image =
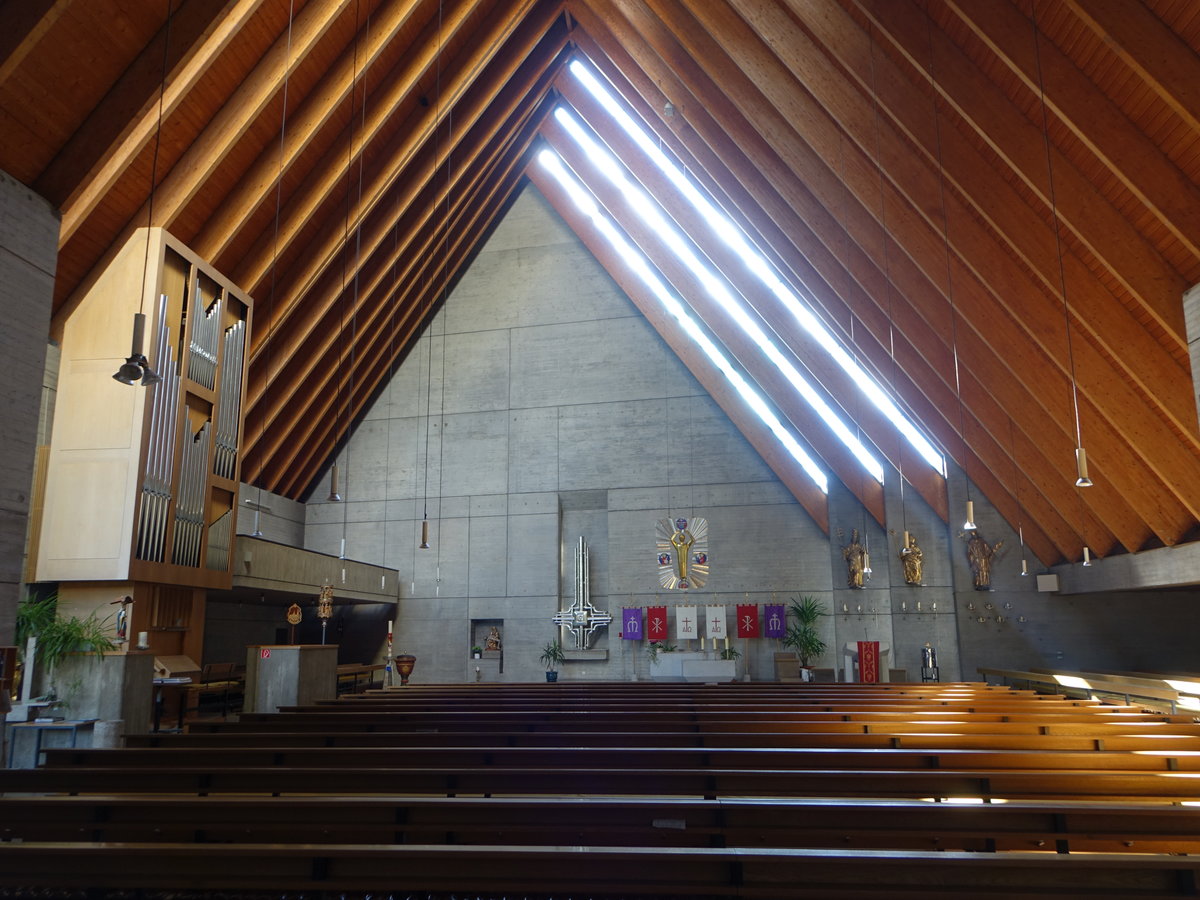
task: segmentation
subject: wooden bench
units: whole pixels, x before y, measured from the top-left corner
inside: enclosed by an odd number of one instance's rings
[[[1200,847],[1200,810],[1180,804],[1200,802],[1200,726],[1190,717],[999,688],[899,686],[794,686],[730,690],[650,685],[522,686],[513,690],[467,685],[364,694],[230,723],[196,724],[188,734],[135,737],[127,750],[49,751],[41,769],[0,772],[0,885],[108,890],[389,891],[545,895],[586,889],[591,896],[830,897],[845,889],[863,897],[886,886],[937,897],[984,892],[1024,896],[1195,895],[1197,870]]]
[[[93,897],[99,888],[168,890],[335,891],[387,892],[402,884],[406,892],[477,894],[487,896],[568,895],[584,886],[588,896],[672,896],[702,898],[827,898],[853,890],[855,896],[896,884],[922,896],[977,896],[982,885],[995,894],[1030,898],[1111,897],[1116,884],[1121,896],[1194,896],[1200,859],[1165,855],[1127,854],[980,853],[766,848],[655,848],[410,845],[376,845],[157,843],[0,843],[0,884],[33,884],[87,891]]]
[[[656,747],[643,744],[620,746],[521,747],[497,745],[477,747],[449,746],[408,746],[398,753],[394,748],[249,746],[98,749],[88,748],[55,748],[43,750],[46,769],[73,767],[137,770],[207,768],[214,772],[226,768],[308,768],[331,767],[373,769],[488,768],[537,769],[553,766],[610,770],[647,769],[787,770],[951,769],[961,771],[1006,770],[1200,773],[1200,752],[1174,749],[1133,753],[1123,751],[1034,749],[1000,750],[989,748],[910,749],[890,746],[844,747]]]
[[[665,847],[757,847],[1003,851],[1194,853],[1200,851],[1200,811],[1183,807],[1129,805],[1118,808],[1097,808],[1086,804],[1014,803],[970,806],[909,800],[865,801],[784,799],[478,798],[272,797],[122,797],[0,798],[0,841],[63,841],[261,843],[282,842],[388,844],[554,844]]]

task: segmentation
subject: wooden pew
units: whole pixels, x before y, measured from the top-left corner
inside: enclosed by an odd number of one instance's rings
[[[0,884],[34,883],[97,893],[97,887],[145,890],[361,891],[385,894],[399,884],[408,892],[428,891],[448,894],[572,896],[582,888],[588,896],[672,896],[702,898],[822,898],[865,895],[868,890],[895,897],[895,884],[923,896],[977,896],[982,885],[996,895],[1043,898],[1112,896],[1116,884],[1121,896],[1194,896],[1200,858],[1130,854],[981,853],[765,848],[653,848],[394,845],[123,843],[0,843]]]
[[[140,772],[205,767],[215,771],[226,768],[315,768],[336,766],[369,769],[398,768],[475,768],[542,769],[550,765],[581,769],[699,769],[710,767],[720,770],[906,769],[1150,772],[1200,773],[1200,752],[1174,749],[1131,753],[1122,751],[1033,749],[1001,750],[990,748],[910,749],[884,746],[856,748],[836,747],[660,747],[634,744],[623,746],[570,746],[549,748],[494,745],[481,747],[445,746],[408,746],[399,754],[392,748],[334,747],[188,747],[103,749],[83,748],[55,748],[43,750],[47,770],[72,767],[136,770]]]
[[[901,884],[920,894],[958,896],[986,889],[1020,897],[1196,894],[1196,860],[1168,854],[1197,853],[1200,812],[1178,804],[1200,801],[1199,727],[1192,717],[977,686],[846,686],[735,688],[624,685],[522,686],[513,690],[465,685],[369,694],[133,742],[142,746],[122,751],[50,751],[43,769],[0,773],[0,791],[61,793],[38,799],[0,796],[0,823],[23,821],[26,832],[0,830],[0,858],[0,883],[75,888],[86,870],[90,888],[357,890],[485,891],[489,895],[579,890],[642,896],[828,897],[844,889],[862,897]],[[475,882],[461,876],[493,858],[504,860],[498,877]],[[545,858],[562,858],[579,850],[580,865],[528,873]],[[608,871],[614,866],[641,866],[636,873]]]
[[[284,797],[275,798],[201,797],[96,797],[0,798],[0,841],[279,842],[390,844],[555,844],[663,847],[757,847],[1003,851],[1194,853],[1200,852],[1200,810],[1165,805],[1098,808],[1082,803],[1015,803],[968,806],[910,800],[879,801],[750,799],[702,800],[671,798],[472,798]]]

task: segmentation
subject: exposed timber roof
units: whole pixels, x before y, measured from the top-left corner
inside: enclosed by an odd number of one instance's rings
[[[1200,6],[1190,0],[224,0],[25,0],[0,6],[0,166],[63,211],[54,314],[57,328],[105,258],[151,216],[256,297],[243,478],[294,498],[302,495],[527,177],[541,188],[817,519],[825,522],[824,496],[738,405],[650,303],[623,261],[592,239],[587,222],[535,163],[536,150],[553,146],[582,174],[587,168],[550,112],[568,103],[655,194],[659,177],[596,110],[565,65],[586,56],[699,182],[749,231],[794,289],[815,299],[821,316],[1015,526],[1043,562],[1166,545],[1193,538],[1200,515],[1200,441],[1180,295],[1200,277]],[[941,515],[948,515],[944,486],[879,416],[861,407],[842,373],[815,358],[806,336],[676,209],[673,214],[828,395]],[[700,313],[795,429],[877,517],[882,516],[882,490],[733,336],[717,314]],[[595,194],[685,298],[699,294],[690,278],[598,183]],[[1076,404],[1095,488],[1075,488]]]

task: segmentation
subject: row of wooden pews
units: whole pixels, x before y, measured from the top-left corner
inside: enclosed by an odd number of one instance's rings
[[[550,897],[872,897],[876,896],[1151,897],[1198,895],[1200,856],[1200,725],[1192,717],[978,684],[729,684],[564,683],[519,685],[406,686],[224,723],[197,723],[186,733],[129,736],[123,750],[49,750],[40,769],[0,771],[0,896],[166,897],[179,894],[239,896]]]

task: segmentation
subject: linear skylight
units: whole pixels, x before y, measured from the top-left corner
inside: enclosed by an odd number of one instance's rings
[[[573,60],[569,69],[655,165],[666,175],[715,233],[740,255],[747,266],[780,301],[799,323],[852,379],[864,394],[905,437],[921,457],[942,476],[946,475],[945,458],[902,412],[868,372],[860,366],[806,304],[802,302],[762,255],[748,241],[740,228],[703,194],[678,166],[667,157],[651,137],[581,61]]]
[[[644,255],[631,245],[603,212],[590,194],[568,170],[556,153],[546,148],[539,153],[538,160],[566,191],[576,205],[626,263],[644,282],[656,298],[729,381],[741,397],[777,438],[823,492],[828,494],[828,481],[826,475],[774,413],[762,397],[734,367],[685,309],[684,305],[669,289],[653,270]]]
[[[731,292],[726,282],[700,259],[645,191],[628,179],[616,158],[588,135],[579,121],[564,108],[560,107],[555,112],[556,118],[604,175],[625,197],[637,213],[699,279],[708,293],[755,343],[763,354],[778,368],[793,387],[877,481],[883,483],[884,474],[881,464],[772,341]]]

